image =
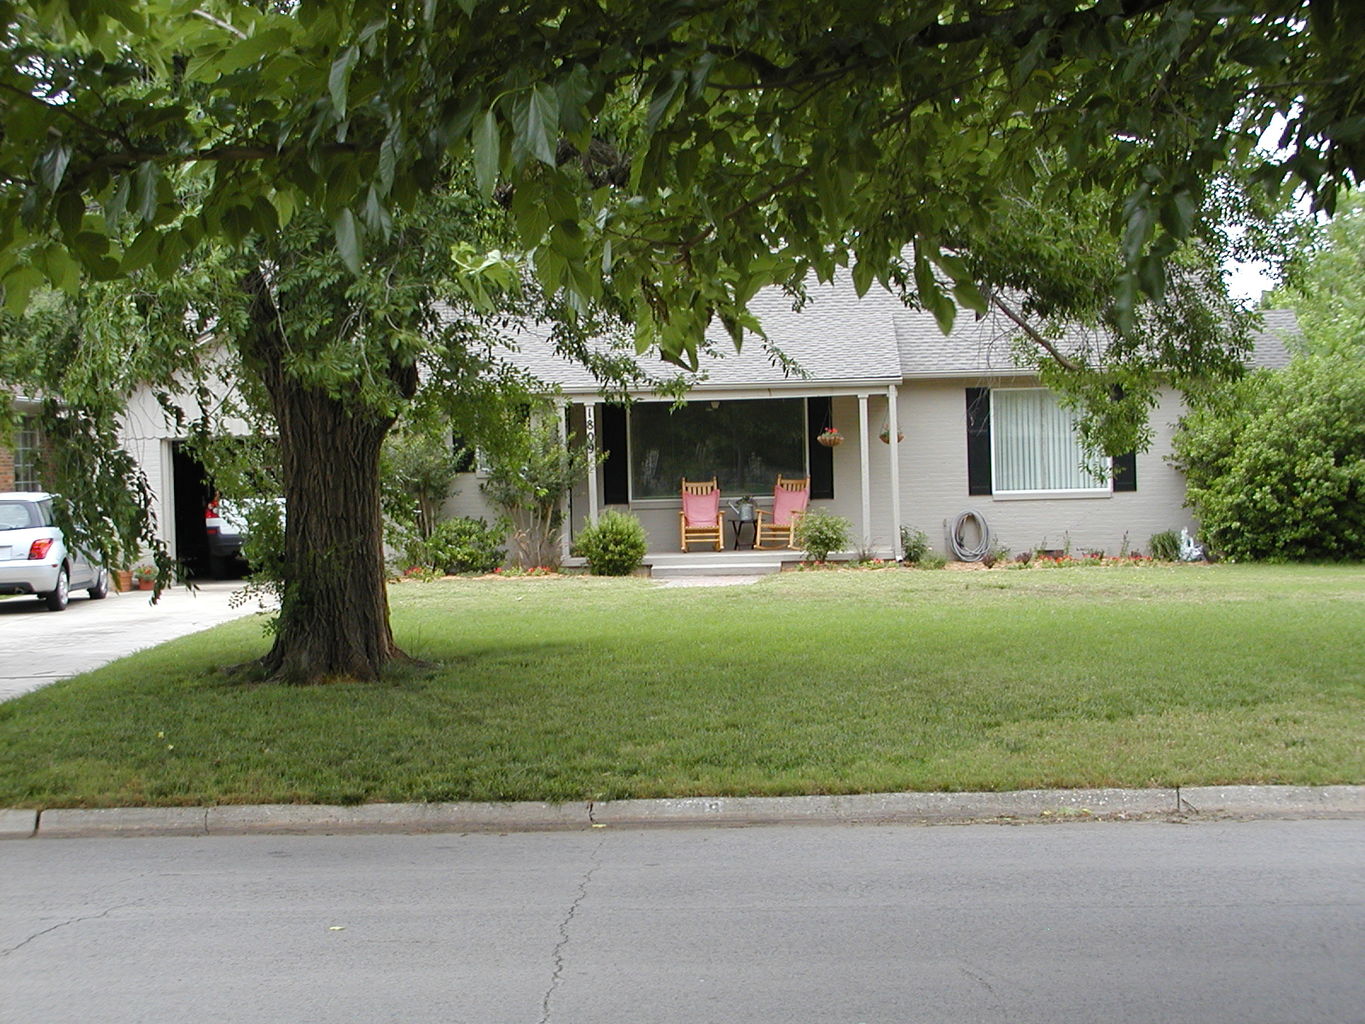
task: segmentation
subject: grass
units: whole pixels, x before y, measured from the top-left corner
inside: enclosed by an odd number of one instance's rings
[[[1261,783],[1327,784],[1365,782],[1365,568],[1221,566],[1032,570],[958,573],[901,570],[782,574],[749,587],[664,589],[642,580],[564,579],[458,580],[396,586],[391,593],[397,640],[427,666],[402,670],[381,684],[293,688],[236,682],[220,670],[265,649],[260,622],[244,620],[184,639],[0,705],[0,807],[546,799]]]

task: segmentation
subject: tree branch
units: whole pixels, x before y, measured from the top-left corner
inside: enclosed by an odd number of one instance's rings
[[[991,303],[1022,330],[1027,337],[1046,351],[1063,368],[1074,371],[1081,369],[1080,365],[1059,351],[1054,344],[1029,324],[1021,314],[1016,311],[995,293],[991,294]]]

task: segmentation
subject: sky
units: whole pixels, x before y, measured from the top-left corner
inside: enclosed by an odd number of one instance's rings
[[[1253,304],[1259,300],[1263,291],[1273,288],[1276,282],[1269,276],[1267,265],[1255,263],[1233,263],[1226,266],[1229,291],[1233,298],[1246,301]]]

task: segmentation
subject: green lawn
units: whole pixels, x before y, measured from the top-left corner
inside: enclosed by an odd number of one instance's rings
[[[25,807],[495,799],[570,799],[709,794],[777,794],[1254,783],[1365,783],[1365,568],[1217,566],[936,572],[910,571],[788,573],[746,587],[666,589],[643,580],[574,578],[446,581],[393,587],[394,626],[401,646],[427,663],[379,684],[293,688],[237,682],[220,670],[265,649],[259,621],[244,621],[178,641],[0,706],[0,806]]]

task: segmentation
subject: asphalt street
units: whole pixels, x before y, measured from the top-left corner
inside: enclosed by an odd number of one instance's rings
[[[192,1020],[198,1022],[672,1022],[889,1024],[907,1022],[1365,1022],[1365,821],[1079,823],[1024,826],[707,828],[499,834],[36,840],[0,843],[0,1000],[6,1020],[109,1022]]]
[[[9,699],[53,682],[87,671],[140,650],[261,610],[255,601],[233,608],[230,598],[244,586],[240,581],[204,582],[192,591],[182,586],[165,591],[154,605],[148,591],[111,592],[105,600],[91,600],[83,591],[74,593],[66,611],[52,613],[34,598],[22,596],[0,600],[0,700]]]

